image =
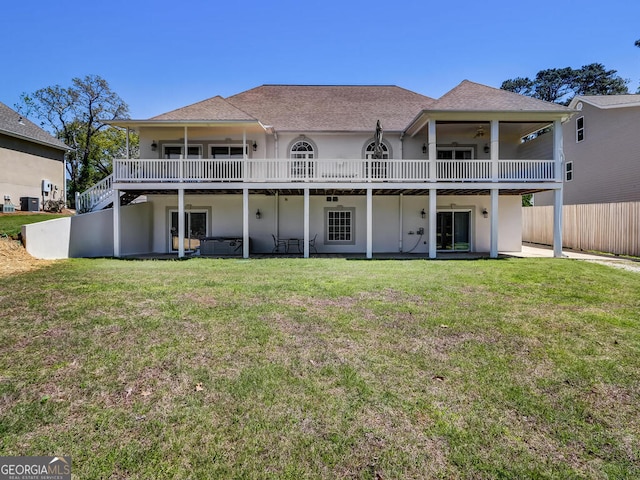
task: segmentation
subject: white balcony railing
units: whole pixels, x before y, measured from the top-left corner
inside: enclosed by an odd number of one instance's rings
[[[267,182],[271,183],[306,182],[323,183],[334,182],[535,182],[556,181],[556,163],[552,160],[498,160],[495,164],[490,160],[419,160],[411,159],[389,160],[346,160],[320,159],[312,160],[290,159],[119,159],[114,161],[114,183],[189,182],[205,183],[214,182]]]

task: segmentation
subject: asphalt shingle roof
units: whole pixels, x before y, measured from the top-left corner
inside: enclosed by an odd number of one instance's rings
[[[272,126],[281,131],[374,131],[378,119],[386,131],[402,131],[418,112],[428,107],[433,103],[433,99],[396,86],[335,86],[291,85],[264,85],[230,97],[226,100],[239,108],[252,114],[264,124]]]
[[[573,99],[571,104],[574,105],[579,101],[583,101],[602,108],[628,107],[631,106],[640,106],[640,94],[626,94],[624,95],[595,95],[577,96]]]
[[[0,133],[30,140],[56,148],[63,150],[68,150],[68,147],[61,141],[52,136],[47,132],[26,118],[23,117],[17,112],[0,102]]]
[[[417,113],[435,101],[428,97],[394,86],[320,86],[286,85],[263,85],[225,99],[218,96],[153,117],[149,120],[204,121],[257,121],[281,131],[373,131],[379,119],[384,129],[390,131],[402,131]]]
[[[189,120],[232,121],[257,120],[251,115],[235,107],[220,96],[218,96],[184,107],[154,117],[150,120]]]
[[[431,106],[430,110],[469,111],[507,111],[556,112],[569,111],[567,107],[553,103],[547,102],[507,91],[464,80],[456,87],[444,95]]]
[[[466,80],[437,100],[396,86],[285,85],[263,85],[226,98],[218,96],[154,117],[149,120],[204,121],[258,121],[279,131],[333,131],[372,132],[379,119],[385,131],[404,131],[421,111],[514,112],[564,112],[571,111],[567,107],[479,84]]]

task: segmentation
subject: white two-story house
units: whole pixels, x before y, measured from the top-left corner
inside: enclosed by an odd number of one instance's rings
[[[401,253],[436,258],[440,252],[486,252],[493,258],[501,251],[521,250],[521,196],[526,193],[552,191],[556,208],[554,247],[556,256],[561,255],[562,163],[562,126],[573,112],[570,108],[465,81],[437,100],[394,86],[327,86],[265,85],[225,98],[219,96],[144,120],[116,120],[110,124],[138,132],[140,139],[140,157],[114,160],[113,175],[76,199],[82,218],[111,205],[101,251],[82,250],[85,256],[111,253],[116,257],[139,253],[232,254],[249,257],[253,254],[360,254],[368,259],[377,254]],[[551,125],[546,146],[532,151],[522,138]],[[125,206],[136,197],[145,201]]]

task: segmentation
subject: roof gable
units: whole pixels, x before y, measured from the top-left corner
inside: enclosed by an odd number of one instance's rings
[[[431,106],[430,110],[445,111],[500,111],[511,112],[518,111],[541,112],[560,112],[571,110],[564,106],[530,97],[464,80],[457,86],[439,99]]]
[[[228,102],[243,110],[251,113],[263,123],[281,131],[374,131],[378,119],[381,123],[386,131],[402,131],[416,114],[433,103],[433,99],[396,86],[264,85],[227,98]]]
[[[569,106],[574,109],[580,101],[590,104],[598,108],[607,109],[613,108],[636,107],[640,106],[640,94],[626,94],[622,95],[587,95],[574,97]]]
[[[52,136],[44,130],[6,105],[0,102],[0,132],[10,136],[21,138],[62,150],[69,150],[66,144]]]
[[[238,121],[257,120],[249,114],[232,105],[220,96],[217,96],[212,98],[156,116],[151,118],[151,120],[191,120],[214,121]]]

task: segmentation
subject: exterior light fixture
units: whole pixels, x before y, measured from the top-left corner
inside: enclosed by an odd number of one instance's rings
[[[426,217],[426,213],[424,209],[425,208],[423,208],[420,213],[421,218],[425,219],[424,218]]]
[[[157,142],[154,139],[151,144],[151,147],[152,151],[156,151],[158,146]]]
[[[484,147],[484,153],[488,153],[490,152],[490,148],[488,144],[485,144]]]
[[[258,150],[257,149],[258,146],[255,140],[252,145],[252,148],[254,152]]]
[[[488,212],[486,208],[484,208],[483,207],[482,214],[484,218],[488,218]]]
[[[262,215],[259,209],[256,212],[255,217],[256,215],[256,219],[261,219]]]
[[[427,153],[427,147],[426,143],[423,143],[422,149],[422,153],[425,154]]]

